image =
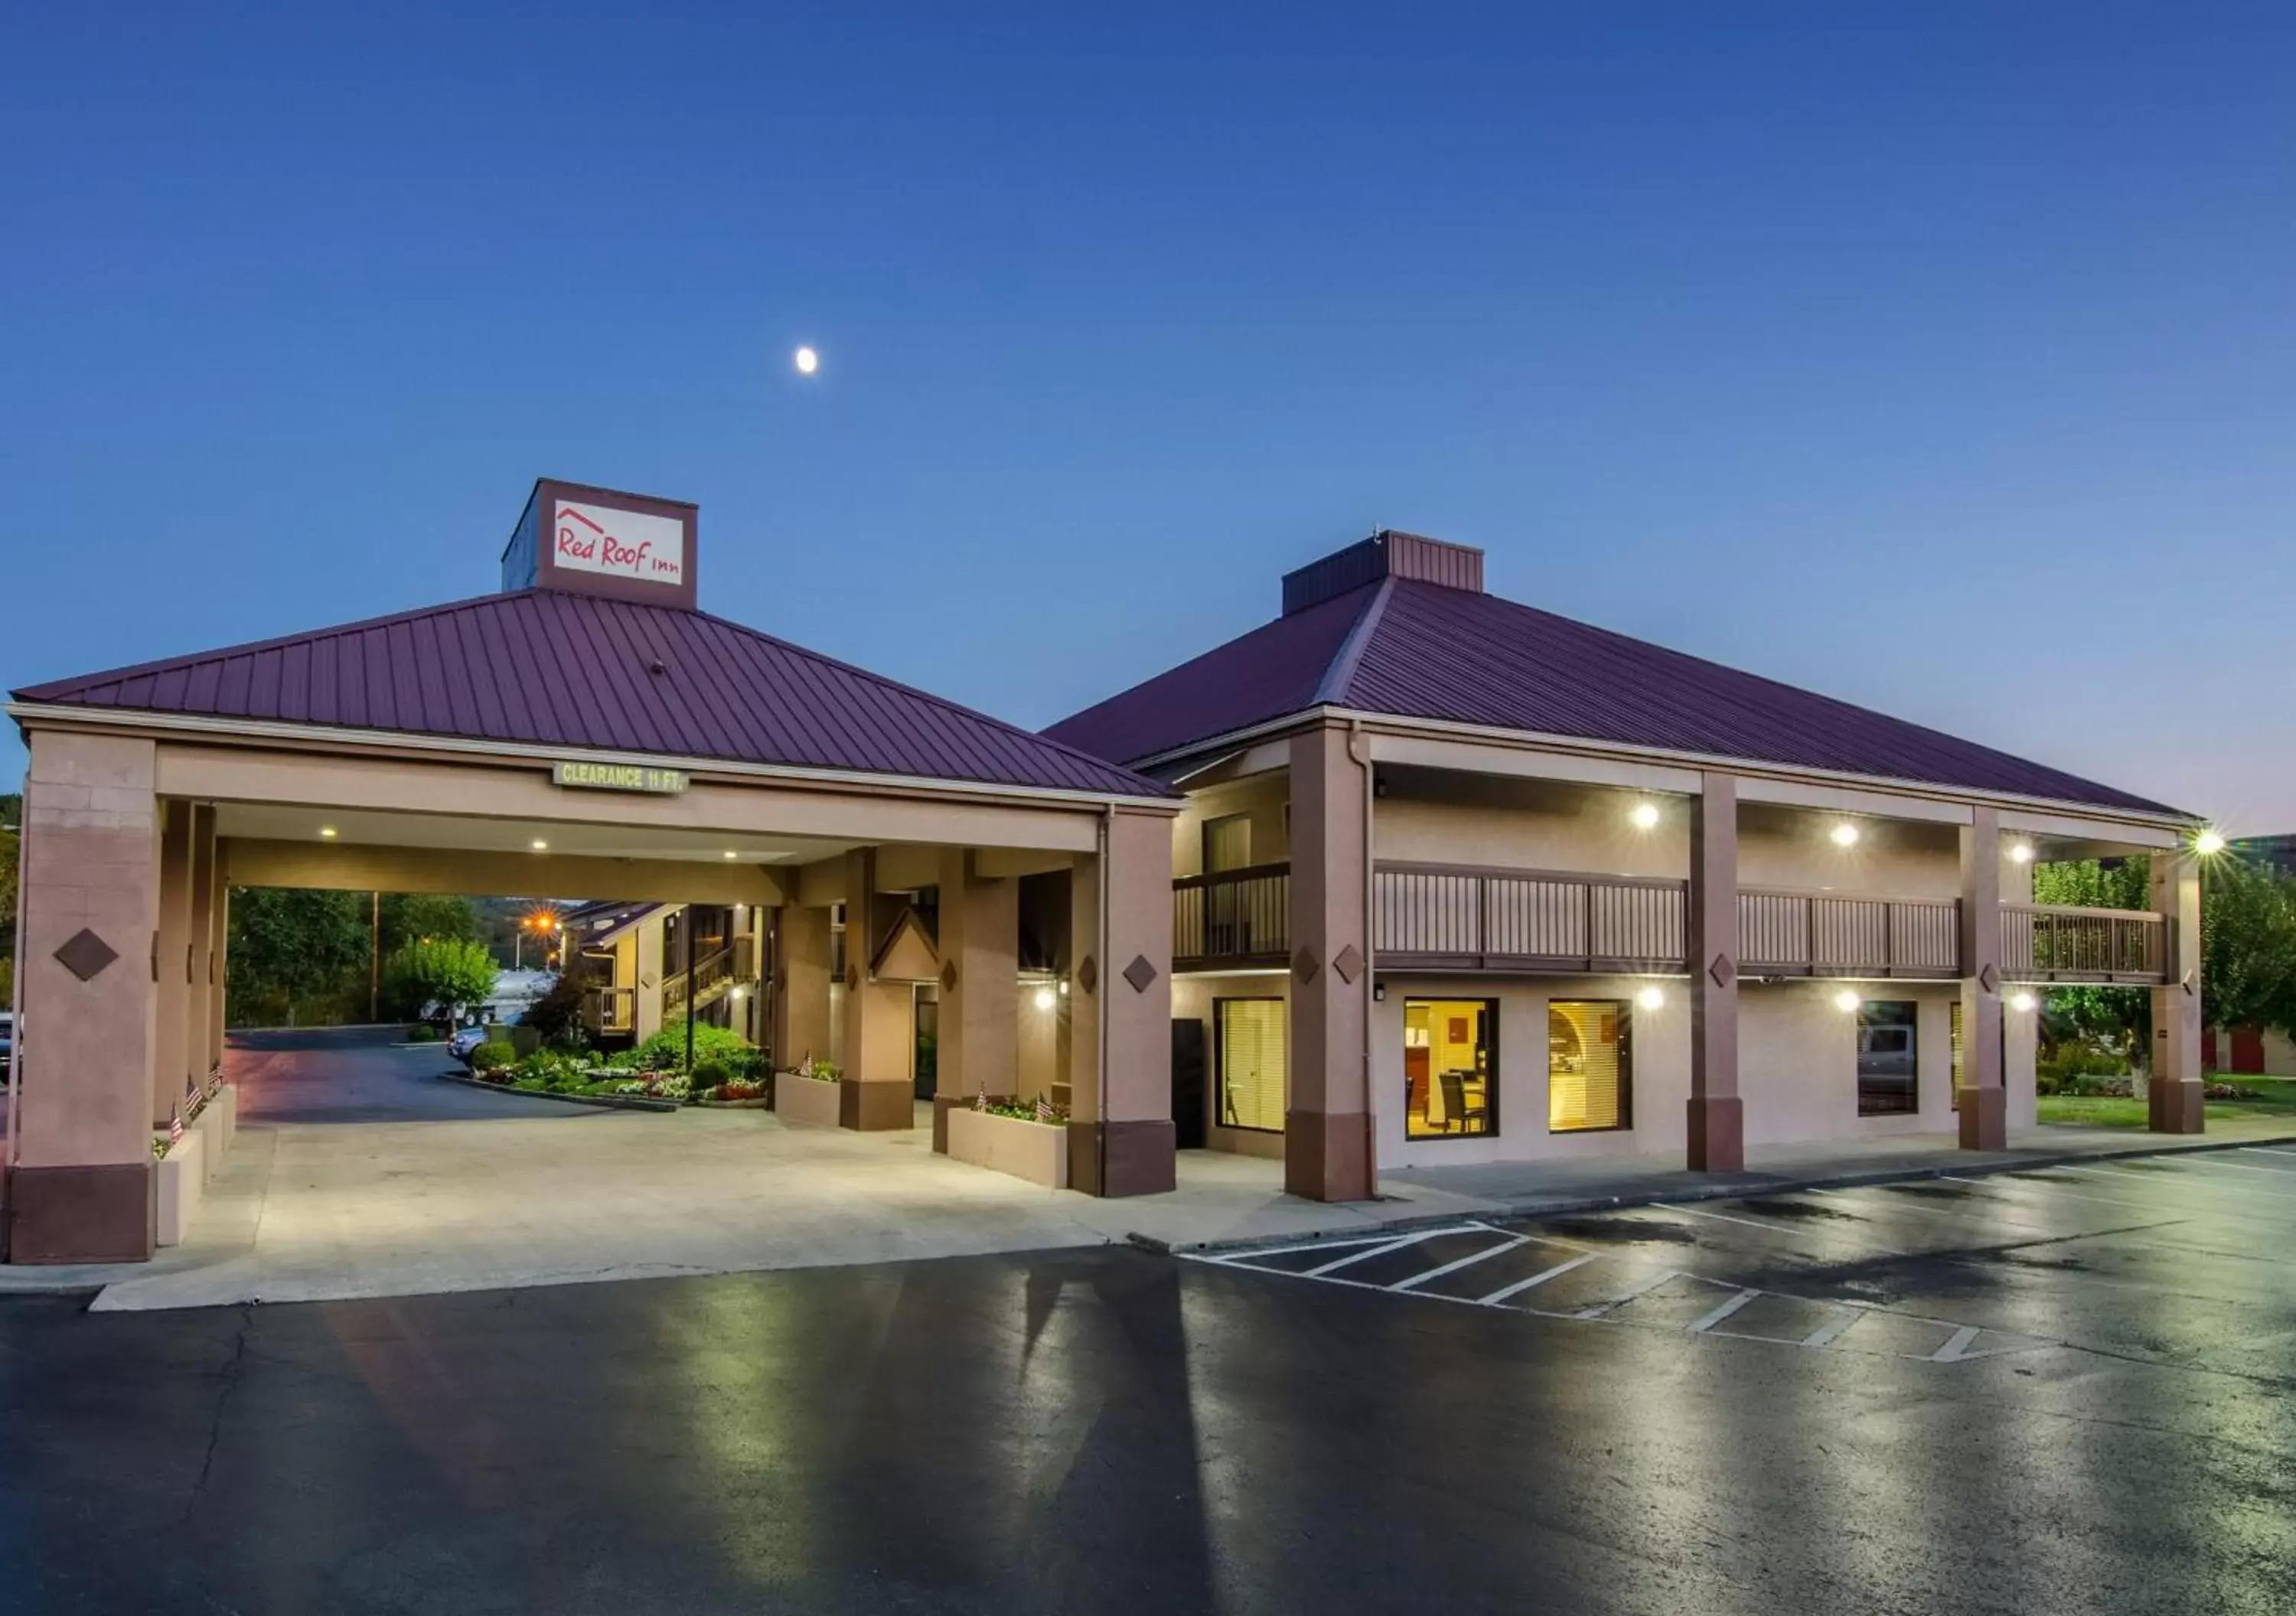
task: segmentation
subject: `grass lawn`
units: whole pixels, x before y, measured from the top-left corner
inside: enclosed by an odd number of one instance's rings
[[[2249,1117],[2284,1118],[2296,1122],[2296,1080],[2210,1073],[2210,1082],[2231,1082],[2256,1095],[2255,1098],[2237,1100],[2208,1100],[2204,1106],[2205,1117],[2211,1121]],[[2144,1102],[2132,1098],[2043,1096],[2038,1100],[2038,1120],[2044,1123],[2073,1123],[2090,1126],[2144,1128],[2148,1119]]]

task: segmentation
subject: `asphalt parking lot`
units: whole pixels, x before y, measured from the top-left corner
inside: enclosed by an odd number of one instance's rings
[[[2060,1349],[2148,1359],[2278,1380],[2296,1371],[2286,1334],[2290,1236],[2296,1228],[2296,1147],[2259,1147],[1995,1174],[1510,1222],[1466,1222],[1384,1238],[1279,1246],[1196,1259],[1224,1267],[1381,1293],[1406,1302],[1462,1304],[1573,1322],[1948,1364]]]
[[[1867,1612],[2218,1612],[2278,1616],[2296,1607],[2296,1149],[2259,1148],[1423,1232],[1411,1237],[1185,1261],[1118,1247],[374,1300],[91,1314],[68,1296],[0,1297],[0,1611],[203,1612],[1584,1612],[1650,1616]]]

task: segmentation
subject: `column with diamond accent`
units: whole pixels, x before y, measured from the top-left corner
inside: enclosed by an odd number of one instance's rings
[[[1366,870],[1370,757],[1351,753],[1348,730],[1326,724],[1293,738],[1290,744],[1291,809],[1289,1081],[1285,1116],[1285,1188],[1292,1194],[1325,1202],[1372,1199],[1375,1186],[1367,1033],[1372,981],[1368,962]]]
[[[1700,793],[1692,799],[1691,861],[1689,886],[1692,1035],[1692,1094],[1688,1105],[1687,1165],[1694,1171],[1739,1171],[1743,1167],[1743,1108],[1739,1089],[1738,997],[1737,961],[1739,957],[1737,783],[1734,777],[1710,772],[1702,776]]]

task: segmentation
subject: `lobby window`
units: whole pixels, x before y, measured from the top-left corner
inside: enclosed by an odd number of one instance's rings
[[[1548,1006],[1550,1131],[1620,1130],[1632,1126],[1629,1005],[1620,1000],[1555,1001]]]
[[[1857,1111],[1860,1116],[1915,1114],[1918,1108],[1918,1074],[1917,1004],[1912,1001],[1866,1000],[1858,1008],[1857,1039]]]
[[[1493,1135],[1497,1131],[1497,1005],[1496,1000],[1406,1000],[1404,1010],[1407,1138],[1433,1139]]]
[[[1286,1003],[1281,999],[1226,999],[1215,1000],[1216,1060],[1218,1074],[1218,1116],[1221,1126],[1250,1130],[1282,1132],[1287,1099],[1286,1061],[1288,1032]]]

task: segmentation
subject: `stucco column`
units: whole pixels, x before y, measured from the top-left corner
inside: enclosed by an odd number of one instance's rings
[[[1323,1201],[1367,1201],[1374,1195],[1375,1177],[1367,1041],[1372,978],[1366,910],[1366,825],[1370,761],[1350,755],[1349,731],[1326,724],[1296,737],[1290,742],[1291,858],[1289,910],[1292,984],[1289,1004],[1290,1082],[1285,1126],[1285,1188],[1292,1194]]]
[[[1111,1196],[1160,1193],[1175,1188],[1175,1129],[1171,1115],[1171,821],[1168,816],[1117,812],[1106,817],[1106,877],[1100,969],[1095,973],[1103,1061],[1099,1089],[1096,1193]]]
[[[1691,978],[1691,1098],[1688,1103],[1687,1163],[1692,1171],[1735,1172],[1743,1169],[1743,1106],[1739,1086],[1738,980],[1739,929],[1737,793],[1735,778],[1726,774],[1706,773],[1691,804],[1688,936]]]
[[[1959,1140],[1964,1148],[1995,1151],[2007,1148],[2006,1101],[2003,1054],[2002,939],[2000,864],[2002,851],[1997,810],[1986,806],[1973,808],[1972,822],[1960,828],[1961,898],[1960,902],[1961,1000],[1963,1036],[1961,1090],[1957,1097]]]
[[[2198,1134],[2204,1130],[2204,1079],[2202,1055],[2202,1006],[2200,860],[2188,851],[2152,853],[2150,862],[2150,903],[2153,910],[2169,917],[2165,984],[2151,992],[2152,1040],[2147,1124],[2153,1132]]]
[[[152,1125],[164,1129],[170,1123],[183,1100],[191,1051],[189,1047],[193,877],[193,804],[162,799],[159,902],[156,938],[150,964],[157,986],[157,1016],[152,1076]]]
[[[636,975],[632,1022],[634,1041],[642,1042],[663,1029],[664,976],[666,969],[666,926],[669,910],[666,908],[647,918],[633,933],[633,952]]]
[[[1070,944],[1069,973],[1070,1008],[1067,1033],[1070,1041],[1070,1113],[1069,1130],[1070,1188],[1085,1193],[1101,1195],[1100,1153],[1102,1111],[1100,1045],[1101,997],[1107,988],[1106,946],[1101,926],[1101,861],[1095,853],[1077,857],[1070,874]]]
[[[192,870],[186,1003],[188,1025],[185,1050],[185,1082],[193,1091],[203,1087],[213,1066],[211,1025],[214,1008],[211,981],[215,907],[218,898],[218,868],[215,808],[202,804],[192,808]]]
[[[154,744],[145,740],[35,731],[23,820],[23,911],[18,967],[22,973],[20,1156],[10,1181],[11,1257],[18,1263],[145,1260],[153,1249],[155,1204],[151,1141],[158,995],[152,962],[160,909],[160,861]]]
[[[226,1022],[230,888],[225,876],[219,846],[210,911],[210,943],[207,992],[209,999],[208,1060],[210,1072],[219,1068],[225,1053]]]
[[[881,938],[875,921],[875,850],[864,848],[847,854],[846,952],[843,1051],[840,1113],[840,1126],[857,1130],[884,1130],[913,1127],[914,1105],[913,996],[908,983],[879,983],[870,968]]]
[[[941,963],[934,1098],[933,1149],[946,1155],[949,1107],[971,1103],[975,1096],[1004,1096],[1017,1093],[1019,886],[1013,879],[983,878],[974,873],[972,854],[962,847],[941,851],[938,947]]]
[[[779,910],[776,970],[776,1037],[773,1051],[775,1063],[781,1070],[792,1070],[809,1059],[831,1059],[832,1045],[830,975],[832,961],[831,909],[817,905],[789,905]]]

